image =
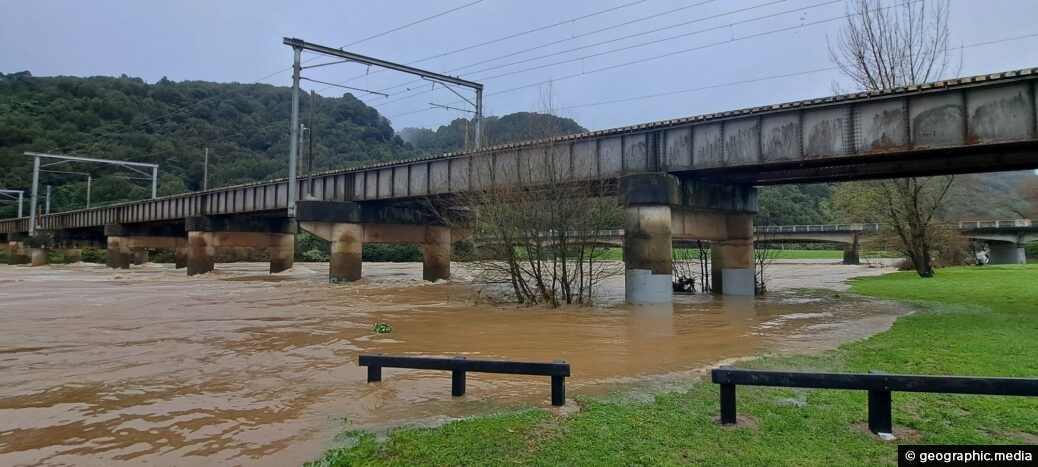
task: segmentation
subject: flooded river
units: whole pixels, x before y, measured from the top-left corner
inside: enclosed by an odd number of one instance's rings
[[[298,264],[294,270],[275,276],[265,275],[266,263],[222,265],[216,273],[190,279],[170,266],[146,265],[122,272],[85,264],[33,268],[0,266],[0,465],[103,465],[148,463],[162,465],[293,465],[319,457],[341,431],[354,428],[382,429],[403,424],[429,424],[528,405],[547,406],[550,391],[548,378],[469,373],[467,396],[451,398],[449,372],[384,369],[382,383],[366,384],[366,370],[356,365],[358,354],[369,353],[549,361],[561,358],[572,365],[568,394],[603,395],[617,390],[646,391],[682,387],[709,364],[767,353],[816,352],[876,333],[908,311],[904,306],[838,294],[845,278],[887,271],[824,262],[772,265],[774,292],[765,299],[751,300],[698,295],[676,297],[673,307],[624,306],[622,277],[603,284],[608,293],[594,309],[538,310],[476,304],[471,288],[462,282],[431,284],[420,282],[421,264],[364,264],[366,280],[338,287],[325,284],[326,264]],[[389,322],[394,332],[380,335],[371,331],[374,323]],[[800,287],[823,288],[830,291],[804,292]]]

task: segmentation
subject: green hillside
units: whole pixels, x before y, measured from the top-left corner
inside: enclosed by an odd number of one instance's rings
[[[172,82],[164,79],[152,85],[131,77],[33,77],[28,72],[0,75],[0,188],[28,189],[32,166],[24,151],[41,151],[160,164],[159,193],[163,195],[201,189],[205,148],[210,148],[209,187],[256,181],[286,176],[291,95],[288,88],[261,84],[217,83],[196,81]],[[412,157],[419,153],[394,134],[389,121],[349,93],[338,98],[317,97],[315,107],[314,170],[323,170]],[[92,205],[146,197],[149,184],[117,177],[132,174],[96,164],[64,164],[53,169],[93,174]],[[52,210],[74,209],[85,205],[85,175],[44,173],[40,183],[55,185]],[[13,204],[0,204],[0,218],[14,215]],[[308,99],[301,99],[304,123],[309,113]]]

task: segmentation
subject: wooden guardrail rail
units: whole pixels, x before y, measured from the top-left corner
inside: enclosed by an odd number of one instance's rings
[[[726,424],[736,424],[736,385],[853,390],[868,390],[868,411],[869,429],[874,433],[892,433],[892,392],[916,392],[1011,396],[1038,396],[1038,378],[1010,378],[963,376],[936,376],[889,374],[875,371],[865,374],[817,373],[749,370],[722,367],[711,370],[712,381],[720,385],[721,423]]]
[[[452,396],[463,396],[466,391],[466,372],[473,372],[545,376],[551,376],[551,406],[561,406],[565,404],[565,378],[570,376],[570,365],[560,360],[547,363],[494,360],[469,360],[463,357],[449,358],[419,357],[385,356],[378,354],[359,356],[359,365],[368,367],[367,382],[376,382],[382,379],[381,368],[398,368],[440,370],[452,370]]]

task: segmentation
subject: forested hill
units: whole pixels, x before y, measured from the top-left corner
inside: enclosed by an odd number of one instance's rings
[[[164,79],[152,85],[131,77],[33,77],[27,72],[0,75],[0,188],[28,189],[32,163],[23,151],[49,151],[100,158],[123,159],[160,164],[159,194],[168,194],[201,189],[205,146],[210,149],[209,186],[213,187],[287,176],[287,162],[291,94],[288,88],[261,84],[216,83],[196,81],[174,82]],[[315,107],[314,170],[348,167],[415,156],[419,153],[394,134],[388,120],[350,94],[337,98],[317,97]],[[117,177],[132,174],[96,164],[64,164],[53,169],[93,174],[92,205],[146,197],[148,184]],[[74,209],[85,205],[85,175],[45,173],[40,183],[55,185],[52,210]],[[301,99],[301,121],[308,124],[309,103],[307,98]],[[14,205],[1,203],[0,218],[13,215]]]
[[[28,72],[0,74],[0,188],[28,190],[31,178],[31,159],[22,154],[26,151],[49,152],[160,164],[159,195],[165,195],[201,189],[205,147],[209,149],[209,188],[287,176],[291,92],[288,88],[261,84],[218,83],[197,81],[175,82],[163,79],[153,84],[131,77],[34,77]],[[472,122],[460,119],[436,130],[413,130],[421,136],[411,145],[396,135],[389,121],[349,93],[340,98],[316,97],[313,170],[341,169],[366,164],[463,149],[472,142]],[[573,121],[530,112],[487,118],[487,143],[494,144],[586,131]],[[125,178],[135,174],[103,165],[74,163],[57,166],[52,169],[93,175],[91,205],[97,205],[148,197],[149,183]],[[86,200],[86,175],[71,173],[43,173],[41,185],[53,184],[52,211],[83,208]],[[13,217],[17,208],[11,203],[0,203],[0,218]],[[309,99],[301,98],[301,121],[309,128]],[[309,152],[306,138],[303,148],[304,154]]]
[[[486,144],[488,146],[585,132],[589,131],[571,119],[548,114],[525,112],[519,112],[499,117],[491,116],[486,118],[483,125]],[[449,125],[441,126],[435,131],[423,128],[404,128],[398,133],[404,140],[414,145],[416,149],[429,153],[439,153],[457,151],[472,147],[473,129],[473,121],[465,119],[455,119]]]

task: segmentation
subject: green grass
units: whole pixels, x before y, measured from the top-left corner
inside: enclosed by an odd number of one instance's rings
[[[689,392],[657,394],[653,402],[579,399],[581,412],[570,416],[556,416],[539,408],[451,423],[439,428],[404,428],[390,432],[386,441],[380,442],[371,434],[353,432],[354,446],[329,452],[315,465],[743,465],[896,465],[896,444],[885,442],[866,432],[866,394],[862,391],[804,390],[740,387],[738,413],[751,421],[735,427],[718,426],[718,387],[707,382],[692,383]],[[740,367],[848,372],[862,372],[872,369],[901,373],[1038,377],[1038,308],[1038,265],[942,268],[933,279],[921,279],[908,272],[853,280],[853,292],[877,297],[913,301],[920,311],[899,319],[889,331],[818,356],[764,358]],[[894,393],[894,423],[899,442],[911,444],[1038,443],[1038,398]]]

